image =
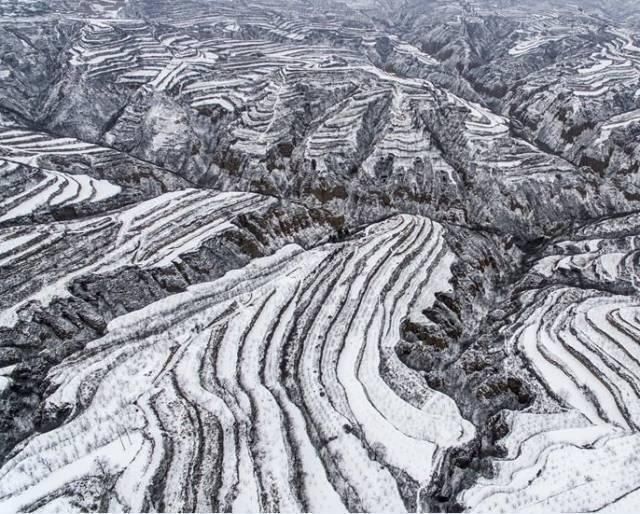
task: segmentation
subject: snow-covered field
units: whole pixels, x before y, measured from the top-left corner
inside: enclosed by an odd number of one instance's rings
[[[68,405],[74,414],[60,427],[27,440],[0,470],[0,508],[8,511],[23,510],[32,505],[63,505],[76,484],[95,476],[114,481],[110,509],[139,511],[152,508],[150,493],[160,481],[164,484],[152,501],[166,510],[305,511],[371,510],[404,511],[406,507],[396,484],[400,473],[413,494],[430,479],[435,452],[473,437],[473,427],[462,419],[453,401],[429,389],[417,375],[400,363],[394,351],[402,320],[415,310],[430,306],[436,292],[448,289],[447,277],[453,260],[443,240],[441,226],[422,217],[398,216],[374,225],[348,243],[325,245],[309,252],[293,244],[210,283],[202,284],[110,322],[107,335],[52,370],[49,379],[59,387],[46,401],[50,408]],[[127,214],[125,224],[143,223],[148,234],[154,233],[152,221],[144,222],[141,210]]]
[[[0,512],[217,512],[632,511],[640,505],[640,195],[638,133],[640,122],[640,40],[632,24],[595,7],[551,0],[527,2],[365,0],[361,1],[52,0],[47,2],[5,0],[0,7]]]
[[[45,179],[21,194],[0,202],[0,222],[10,220],[17,217],[30,214],[43,205],[51,207],[56,206],[65,206],[87,201],[95,202],[115,196],[121,191],[120,187],[112,184],[105,180],[97,180],[83,174],[73,175],[49,170],[44,172]]]
[[[547,281],[565,282],[567,276],[580,276],[584,288],[557,285],[523,292],[521,300],[524,305],[508,344],[521,356],[546,389],[559,401],[561,409],[543,412],[512,412],[508,414],[509,434],[502,442],[507,455],[494,463],[495,476],[482,478],[461,497],[464,504],[473,512],[628,512],[634,509],[640,487],[639,429],[640,423],[640,304],[637,295],[607,292],[608,289],[633,291],[637,286],[636,216],[632,215],[617,220],[588,225],[578,232],[576,240],[559,241],[547,248],[548,255],[537,261],[530,273]]]
[[[164,267],[180,261],[180,255],[197,250],[202,243],[233,227],[231,223],[235,216],[257,210],[273,203],[272,199],[247,193],[218,193],[194,190],[184,190],[166,194],[112,214],[87,220],[36,225],[29,229],[21,227],[0,229],[0,240],[3,246],[1,265],[19,269],[26,279],[18,286],[13,286],[12,293],[18,302],[0,313],[0,323],[12,325],[16,321],[15,312],[27,302],[37,300],[46,304],[53,298],[64,296],[68,285],[76,277],[91,273],[106,273],[128,265],[135,265],[143,268]],[[43,254],[55,248],[66,254],[70,247],[81,242],[101,251],[75,255],[68,262],[61,262],[52,269]],[[42,289],[34,289],[34,284],[39,284],[46,276],[48,284]]]

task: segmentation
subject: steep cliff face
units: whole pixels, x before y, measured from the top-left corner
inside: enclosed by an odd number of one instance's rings
[[[89,2],[4,2],[0,8],[0,506],[6,510],[159,511],[483,511],[627,509],[637,501],[640,315],[638,303],[640,40],[634,31],[634,5],[620,1],[615,14],[599,0],[575,8],[552,1],[534,6],[524,2],[263,2],[104,0]]]

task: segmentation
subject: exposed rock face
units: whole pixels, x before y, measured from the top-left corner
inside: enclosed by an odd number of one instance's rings
[[[161,511],[559,511],[632,510],[640,504],[640,358],[639,247],[640,227],[640,41],[635,3],[591,1],[576,9],[551,1],[533,7],[524,2],[361,1],[349,3],[104,0],[81,2],[4,2],[0,7],[0,502],[2,510]]]

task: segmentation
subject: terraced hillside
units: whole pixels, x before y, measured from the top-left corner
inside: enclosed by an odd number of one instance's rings
[[[640,10],[632,1],[592,0],[575,6],[560,2],[363,0],[356,2],[153,0],[38,1],[0,2],[0,510],[8,512],[168,512],[519,511],[628,512],[640,507],[640,153]]]

